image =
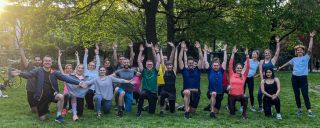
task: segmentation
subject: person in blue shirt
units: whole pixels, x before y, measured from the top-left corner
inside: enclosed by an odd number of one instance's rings
[[[207,94],[209,98],[210,96],[210,102],[211,108],[210,117],[215,118],[216,118],[215,111],[218,108],[215,108],[216,101],[217,103],[218,101],[220,105],[223,97],[223,92],[222,81],[224,72],[225,72],[227,60],[227,54],[226,50],[227,48],[227,44],[224,44],[222,51],[224,51],[224,56],[222,64],[221,65],[219,60],[214,60],[211,65],[210,67],[209,64],[207,60],[207,56],[206,51],[207,53],[207,48],[205,45],[204,52],[204,68],[207,69],[208,78],[209,82],[208,90]]]
[[[199,54],[199,58],[198,65],[194,65],[194,59],[191,57],[187,57],[187,48],[185,42],[181,42],[181,48],[178,59],[179,63],[179,67],[182,71],[183,81],[183,86],[182,95],[184,99],[185,113],[184,115],[186,119],[190,118],[190,112],[194,113],[199,103],[200,95],[200,78],[201,74],[200,69],[202,65],[203,60],[203,56],[200,43],[198,42],[195,43],[195,48],[198,49]],[[182,57],[184,54],[184,61],[182,61]]]
[[[311,117],[315,117],[315,114],[312,112],[308,94],[308,82],[307,78],[308,74],[308,65],[310,58],[311,54],[312,56],[313,37],[315,36],[316,32],[314,31],[310,33],[310,40],[307,54],[305,54],[305,46],[301,45],[299,45],[295,46],[295,52],[297,56],[297,57],[292,58],[290,61],[279,67],[279,70],[290,64],[291,65],[293,65],[293,69],[292,76],[291,80],[294,93],[295,97],[296,104],[298,108],[298,110],[295,114],[299,116],[302,115],[301,105],[300,94],[300,89],[308,112],[308,116]]]

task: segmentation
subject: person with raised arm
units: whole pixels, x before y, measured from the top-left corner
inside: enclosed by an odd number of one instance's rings
[[[36,68],[38,68],[42,66],[42,60],[40,56],[34,56],[33,62],[28,62],[28,58],[27,60],[23,46],[24,44],[25,43],[21,42],[19,44],[19,52],[21,56],[21,61],[23,65],[23,67],[26,71],[30,71]],[[30,109],[32,113],[37,113],[37,107],[36,102],[37,102],[34,98],[34,94],[36,90],[36,80],[35,78],[31,78],[27,80],[26,88],[27,92],[27,99]]]
[[[148,110],[151,114],[155,113],[157,100],[157,76],[159,68],[160,62],[159,58],[156,57],[156,55],[153,44],[152,43],[150,44],[146,42],[146,47],[150,48],[152,49],[152,53],[154,60],[146,60],[146,66],[144,67],[141,60],[142,54],[142,53],[144,50],[144,48],[142,44],[140,46],[140,51],[138,56],[138,60],[137,60],[139,68],[142,72],[141,74],[142,78],[141,83],[142,81],[142,87],[141,94],[138,105],[138,109],[136,115],[138,118],[139,116],[140,118],[143,105],[145,99],[148,99],[149,105]]]
[[[222,64],[220,64],[220,61],[216,60],[214,60],[210,66],[208,61],[207,60],[207,51],[208,49],[206,45],[205,44],[204,53],[204,67],[207,71],[209,83],[207,94],[210,99],[210,107],[211,105],[210,113],[210,117],[215,118],[216,118],[215,109],[219,109],[214,107],[217,105],[215,104],[220,104],[221,106],[221,102],[223,98],[223,87],[222,85],[223,75],[226,69],[227,57],[227,53],[226,48],[227,50],[227,44],[224,44],[224,46],[222,50],[224,53],[224,58]]]
[[[194,64],[194,59],[191,57],[187,57],[187,48],[185,43],[184,40],[181,44],[181,48],[178,59],[179,61],[179,67],[182,71],[183,81],[183,88],[182,93],[181,93],[184,100],[184,105],[185,115],[184,113],[185,118],[189,119],[190,117],[190,112],[194,113],[195,112],[197,107],[198,107],[200,96],[201,91],[200,90],[200,75],[201,77],[200,67],[202,67],[203,55],[202,56],[201,46],[199,42],[195,42],[195,46],[198,50],[199,58],[198,66]],[[182,59],[182,58],[184,54],[184,63]]]
[[[96,43],[95,56],[95,61],[97,62],[92,61],[88,63],[88,50],[89,49],[85,48],[85,53],[83,61],[84,69],[84,74],[89,77],[89,80],[93,79],[98,77],[100,64],[99,49],[98,43],[97,45]],[[95,85],[92,85],[87,93],[85,97],[86,103],[86,107],[89,109],[93,110],[94,108],[94,104],[93,99],[95,91]]]
[[[266,69],[265,74],[265,79],[262,80],[260,86],[261,86],[261,90],[264,95],[263,98],[263,106],[265,114],[265,116],[269,117],[272,116],[272,112],[271,109],[272,105],[275,105],[276,112],[276,119],[281,120],[282,118],[280,112],[280,101],[279,97],[280,89],[280,82],[278,78],[274,76],[274,72],[273,69]]]
[[[248,75],[250,65],[249,60],[248,49],[245,50],[246,58],[245,70],[243,73],[243,67],[241,63],[237,63],[236,66],[235,73],[233,67],[234,61],[234,57],[237,50],[236,46],[233,47],[231,58],[230,56],[229,69],[228,67],[230,81],[229,92],[228,100],[230,109],[230,113],[231,115],[235,115],[235,103],[236,101],[240,101],[241,102],[241,106],[243,106],[242,117],[243,119],[247,119],[247,111],[246,113],[247,107],[247,98],[244,93],[244,87],[243,87]]]
[[[280,52],[280,38],[281,37],[277,36],[275,38],[276,44],[277,42],[276,51],[273,57],[272,58],[272,53],[270,49],[265,49],[264,52],[264,59],[261,59],[259,63],[259,72],[261,80],[265,79],[263,75],[265,70],[270,68],[274,68],[278,59]],[[258,98],[259,108],[259,112],[263,112],[262,101],[262,97],[263,95],[261,91],[261,89],[259,86],[258,93]]]
[[[281,69],[286,66],[289,65],[293,65],[293,70],[291,79],[293,91],[294,91],[295,99],[298,110],[295,114],[299,116],[302,115],[301,103],[300,96],[300,91],[301,91],[304,101],[306,107],[308,112],[308,116],[311,117],[316,117],[315,113],[312,112],[311,107],[311,106],[308,94],[308,78],[307,80],[308,72],[308,64],[310,59],[312,55],[313,39],[316,34],[316,31],[314,31],[309,34],[310,36],[310,40],[308,50],[306,54],[305,53],[305,47],[306,46],[300,45],[295,46],[295,52],[297,56],[297,57],[292,58],[290,61],[279,67],[279,69]]]
[[[172,61],[168,61],[167,60],[166,65],[164,61],[161,61],[161,64],[163,68],[164,66],[163,75],[164,73],[163,78],[165,83],[160,93],[160,116],[164,116],[165,100],[167,97],[169,104],[169,109],[171,113],[174,113],[175,111],[176,93],[175,81],[176,81],[177,62],[177,53],[178,55],[177,49],[179,45],[176,48],[172,42],[168,43],[172,48],[172,53],[174,53],[174,54],[173,58],[171,55],[170,60],[174,60],[173,64],[172,65]],[[162,60],[163,56],[162,49],[160,49],[160,57]]]
[[[47,119],[47,115],[49,112],[49,106],[50,102],[57,102],[57,106],[58,108],[55,121],[59,123],[65,122],[61,114],[63,107],[64,100],[64,96],[63,95],[59,93],[58,83],[58,79],[75,85],[79,85],[81,82],[70,77],[66,75],[61,74],[60,72],[56,71],[51,68],[52,64],[52,58],[49,56],[45,56],[43,59],[43,67],[41,68],[37,68],[27,72],[22,72],[17,70],[10,73],[14,76],[20,76],[27,79],[33,78],[37,79],[36,84],[36,90],[34,96],[34,97],[37,101],[37,105],[38,115],[40,118],[40,120],[45,120]]]

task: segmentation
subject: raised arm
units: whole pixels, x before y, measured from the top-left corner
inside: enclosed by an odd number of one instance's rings
[[[178,49],[179,44],[180,46],[180,42],[176,47],[175,50],[174,59],[173,57],[174,63],[173,62],[174,66],[173,64],[173,70],[176,75],[177,69],[177,65],[178,67],[177,63]]]
[[[259,65],[259,72],[261,80],[262,82],[263,78],[263,72],[262,65],[264,62],[264,60],[260,60]]]
[[[160,61],[157,56],[156,53],[155,47],[154,46],[152,42],[149,44],[146,42],[146,47],[152,48],[151,49],[154,60],[154,62],[156,66],[155,67],[157,71],[159,69]]]
[[[184,51],[184,65],[186,69],[188,67],[187,54],[187,50],[189,49],[185,48]]]
[[[142,53],[144,50],[144,48],[142,44],[141,44],[139,49],[139,53],[137,61],[139,69],[142,71],[143,70],[142,57]]]
[[[162,70],[163,74],[167,69],[165,68],[165,64],[163,60],[163,52],[161,47],[160,50],[160,55],[156,55],[160,57],[157,58],[161,60],[160,63],[161,61]]]
[[[130,65],[133,65],[133,62],[135,54],[133,48],[133,44],[132,40],[129,44],[130,52],[130,57],[129,62],[130,60]]]
[[[23,48],[23,44],[21,41],[19,44],[19,51],[21,56],[21,60],[25,69],[26,68],[28,67],[28,61],[25,55],[25,52]]]
[[[224,46],[222,50],[224,53],[222,65],[222,67],[225,71],[226,70],[227,58],[227,44],[224,44]]]
[[[183,41],[181,44],[181,48],[179,54],[179,59],[178,57],[179,63],[179,68],[182,70],[184,67],[184,63],[182,59],[183,58],[183,54],[184,50],[186,47],[185,43]]]
[[[171,51],[170,58],[169,56],[169,61],[172,62],[174,61],[175,49],[175,47],[173,43],[172,42],[168,42],[168,45],[170,45],[172,50]]]
[[[62,74],[65,74],[63,68],[61,64],[61,57],[62,53],[61,50],[58,50],[58,65],[59,69]]]
[[[96,45],[95,53],[96,61],[96,71],[99,71],[99,68],[101,64],[99,53],[99,47],[97,43]]]
[[[198,67],[199,69],[203,69],[202,68],[203,63],[202,65],[203,60],[203,56],[200,43],[197,41],[196,42],[195,46],[198,50],[198,54],[199,56]]]
[[[308,48],[308,53],[311,57],[312,53],[313,41],[314,36],[316,35],[316,31],[314,31],[309,34],[310,36],[310,40]]]
[[[281,37],[277,36],[275,38],[277,44],[276,49],[275,55],[274,56],[271,61],[273,65],[276,65],[276,63],[278,59],[280,52],[280,38]]]
[[[115,67],[118,63],[118,59],[117,50],[118,45],[115,43],[114,42],[112,46],[113,52],[113,64]]]
[[[88,50],[89,49],[85,48],[85,52],[84,56],[83,61],[84,70],[88,70],[88,66],[87,68],[88,64],[87,62],[88,56]]]
[[[207,69],[209,68],[209,62],[208,64],[207,53],[208,55],[207,51],[208,53],[208,48],[206,44],[204,47],[204,48],[203,52],[204,50],[203,60],[204,68]]]
[[[229,72],[229,76],[233,76],[234,72],[233,70],[234,56],[238,49],[237,50],[236,46],[234,46],[232,52],[232,54],[230,58],[229,66],[228,70]]]
[[[78,51],[76,51],[75,54],[77,62],[77,66],[80,65],[80,61],[78,53]]]

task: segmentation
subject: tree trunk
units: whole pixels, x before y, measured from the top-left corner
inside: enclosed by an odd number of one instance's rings
[[[169,0],[167,1],[166,10],[168,14],[166,15],[167,21],[167,41],[170,42],[174,42],[175,28],[174,19],[173,15],[174,15],[173,9],[174,5],[174,0]]]
[[[157,42],[156,29],[156,17],[159,1],[160,0],[151,0],[148,2],[147,0],[143,0],[144,4],[143,2],[144,6],[146,19],[146,36],[147,42],[151,42],[155,43]]]

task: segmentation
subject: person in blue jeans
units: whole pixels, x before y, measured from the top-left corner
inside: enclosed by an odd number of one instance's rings
[[[293,69],[292,76],[291,80],[294,93],[295,97],[296,104],[298,108],[298,110],[295,114],[299,116],[302,115],[301,103],[300,96],[300,89],[302,94],[306,108],[307,108],[309,118],[310,117],[315,117],[316,115],[312,112],[311,107],[311,106],[308,94],[308,82],[307,78],[308,74],[308,65],[310,58],[312,54],[313,38],[315,36],[316,32],[314,31],[310,33],[310,40],[307,54],[305,54],[305,46],[301,45],[299,45],[295,46],[295,52],[297,56],[297,57],[292,58],[290,61],[279,67],[279,70],[288,65],[293,65]]]
[[[133,99],[133,85],[131,84],[123,83],[125,84],[120,84],[119,86],[115,88],[115,94],[116,92],[119,96],[118,97],[118,112],[117,116],[122,117],[123,115],[123,107],[125,107],[125,112],[131,112],[131,110]],[[117,70],[114,74],[116,77],[127,80],[132,80],[136,74],[137,72],[134,70],[130,68],[130,64],[129,59],[128,60],[127,58],[122,61],[123,63],[123,68],[119,70]]]
[[[264,73],[266,69],[271,69],[269,68],[273,69],[275,66],[279,56],[280,52],[280,37],[276,36],[275,39],[276,43],[277,43],[275,55],[272,58],[272,54],[270,49],[266,49],[264,52],[264,59],[261,59],[259,63],[259,72],[261,80],[261,82],[264,78],[264,74],[266,73]],[[261,91],[261,89],[259,86],[258,93],[258,98],[259,108],[259,112],[263,112],[262,101],[262,97],[263,95]]]
[[[99,70],[99,77],[88,81],[84,82],[86,84],[82,84],[83,89],[88,87],[88,85],[95,85],[96,87],[96,92],[94,98],[96,109],[98,119],[99,118],[102,116],[101,108],[105,114],[109,113],[111,108],[112,103],[113,91],[113,87],[112,83],[114,82],[119,83],[130,83],[130,81],[116,78],[111,75],[106,76],[106,68],[104,67],[100,67]]]

